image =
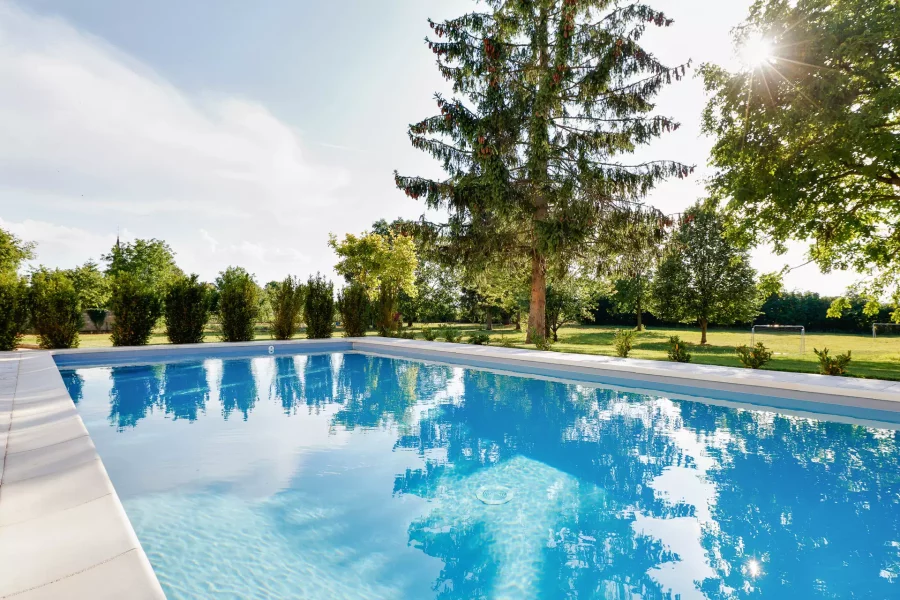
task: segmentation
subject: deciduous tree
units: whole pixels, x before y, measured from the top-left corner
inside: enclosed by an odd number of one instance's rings
[[[415,275],[417,263],[415,244],[411,236],[392,232],[385,235],[367,232],[360,236],[348,233],[341,242],[334,235],[330,236],[329,244],[341,260],[335,265],[335,270],[349,281],[357,281],[366,288],[373,300],[377,300],[379,309],[378,326],[382,334],[390,333],[394,327],[394,316],[397,312],[399,293],[402,291],[411,296],[416,296]]]
[[[711,98],[703,117],[705,131],[717,138],[710,158],[716,172],[711,181],[711,192],[725,201],[738,230],[772,241],[781,250],[789,240],[812,241],[808,255],[824,270],[851,268],[871,276],[856,289],[875,298],[892,293],[900,305],[900,120],[897,108],[900,104],[900,11],[895,0],[755,0],[746,22],[734,31],[737,45],[754,44],[762,51],[738,73],[708,64],[701,69]]]
[[[698,322],[701,328],[701,344],[707,344],[707,327],[709,323],[731,324],[737,322],[750,322],[757,314],[761,303],[754,279],[755,274],[746,251],[736,246],[725,237],[725,223],[712,207],[695,205],[685,212],[667,248],[656,275],[652,288],[656,315],[662,318],[686,322]]]

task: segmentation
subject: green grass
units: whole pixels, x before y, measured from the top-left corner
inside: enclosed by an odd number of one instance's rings
[[[886,336],[873,340],[870,335],[810,333],[806,334],[806,352],[801,354],[798,333],[758,334],[756,339],[765,343],[774,353],[773,359],[764,367],[770,370],[818,373],[818,364],[812,348],[829,348],[833,354],[852,351],[852,361],[849,367],[848,376],[900,380],[900,336]],[[734,350],[736,346],[751,343],[749,330],[709,330],[707,346],[699,346],[700,332],[696,329],[662,329],[652,328],[637,335],[630,357],[655,360],[667,360],[668,338],[672,335],[678,335],[685,341],[694,345],[690,349],[693,363],[741,367]],[[559,329],[559,342],[553,345],[554,351],[614,356],[613,337],[617,328],[601,326],[572,326]],[[491,344],[498,345],[505,341],[515,347],[534,348],[524,343],[524,332],[515,330],[511,327],[497,327],[490,332]],[[110,347],[109,334],[98,334],[81,334],[80,347]],[[465,343],[469,334],[482,331],[478,325],[452,325],[461,331]],[[271,337],[267,328],[258,326],[255,339],[268,341]],[[167,344],[168,340],[162,331],[153,335],[150,344]],[[220,341],[218,332],[212,329],[206,332],[205,341],[212,342]],[[36,336],[25,336],[24,343],[31,346],[37,343]],[[423,325],[415,325],[417,338],[422,339],[420,331]],[[334,337],[341,337],[341,332],[337,329]],[[305,338],[305,334],[300,333],[294,338]]]
[[[757,333],[756,342],[762,341],[775,355],[764,368],[770,370],[818,373],[818,362],[812,348],[829,348],[832,354],[852,351],[852,359],[848,371],[848,376],[900,380],[900,336],[886,336],[873,340],[870,335],[806,333],[806,351],[801,355],[799,333]],[[750,343],[750,329],[732,330],[713,329],[708,332],[708,345],[700,346],[700,329],[684,328],[673,329],[651,328],[638,334],[629,357],[654,360],[668,360],[668,338],[674,334],[691,344],[690,351],[693,363],[742,367],[734,351],[737,346]],[[613,338],[617,328],[610,326],[568,326],[560,329],[558,342],[553,345],[553,351],[615,356]],[[498,327],[490,333],[492,344],[500,344],[504,340],[516,347],[534,348],[524,343],[525,334],[510,327]],[[481,331],[477,325],[455,325],[462,330],[464,342],[470,332]]]

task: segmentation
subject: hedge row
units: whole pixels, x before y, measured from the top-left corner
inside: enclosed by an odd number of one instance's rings
[[[248,272],[238,267],[231,267],[219,275],[215,285],[201,282],[197,275],[177,276],[163,291],[130,273],[120,273],[110,277],[110,298],[103,309],[83,307],[73,282],[65,271],[41,269],[31,274],[30,280],[13,275],[0,275],[0,350],[13,350],[20,344],[24,331],[30,327],[37,333],[40,346],[47,349],[77,347],[83,322],[82,315],[86,309],[91,319],[102,324],[108,311],[116,316],[110,329],[113,346],[134,346],[147,344],[155,327],[163,318],[168,339],[174,344],[202,343],[204,331],[213,312],[218,314],[222,327],[221,339],[226,342],[254,340],[254,326],[260,316],[263,294],[269,298],[273,336],[278,339],[290,339],[298,330],[302,320],[307,323],[307,338],[331,338],[334,327],[335,305],[332,283],[319,274],[302,283],[296,277],[289,277],[263,291]],[[361,312],[358,321],[365,318]]]

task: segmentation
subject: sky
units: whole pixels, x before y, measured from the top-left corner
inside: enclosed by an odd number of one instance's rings
[[[116,239],[160,238],[172,245],[180,268],[209,280],[230,265],[244,266],[261,282],[320,271],[331,275],[336,258],[327,246],[328,233],[362,232],[378,219],[417,218],[423,205],[394,188],[393,173],[441,177],[438,162],[408,145],[407,124],[436,113],[433,94],[448,91],[423,40],[430,33],[426,19],[442,20],[473,9],[472,0],[311,1],[175,0],[136,3],[113,0],[0,0],[0,226],[37,245],[36,263],[68,269],[107,252]],[[676,20],[674,26],[647,34],[644,46],[669,64],[713,62],[735,64],[729,31],[745,17],[749,0],[657,0],[651,4]],[[657,99],[658,112],[676,118],[683,126],[640,152],[642,157],[674,159],[698,167],[688,180],[663,182],[646,200],[667,213],[679,212],[703,195],[710,140],[701,135],[699,120],[705,98],[701,82],[691,70],[687,78],[667,88]],[[838,295],[855,279],[853,273],[821,273],[813,264],[791,271],[784,279],[788,288]],[[763,273],[805,263],[803,244],[795,244],[787,255],[775,257],[767,247],[754,250],[753,265]]]

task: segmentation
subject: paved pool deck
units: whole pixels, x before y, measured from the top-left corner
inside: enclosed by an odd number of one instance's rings
[[[789,373],[515,349],[382,338],[351,338],[347,339],[265,342],[54,351],[0,352],[0,588],[0,598],[32,599],[39,598],[164,598],[164,594],[61,377],[54,356],[64,365],[114,364],[219,356],[238,356],[311,352],[353,351],[532,374],[595,384],[629,386],[677,394],[702,394],[741,403],[744,398],[758,405],[852,418],[856,411],[867,411],[869,420],[889,414],[891,423],[900,422],[900,382]]]

